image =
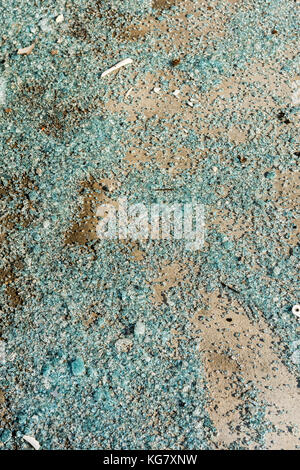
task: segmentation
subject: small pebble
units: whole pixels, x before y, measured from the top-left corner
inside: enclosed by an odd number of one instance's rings
[[[18,49],[17,53],[20,55],[27,55],[31,54],[31,53],[33,50],[35,46],[35,43],[31,44],[31,45],[24,48],[22,48]]]

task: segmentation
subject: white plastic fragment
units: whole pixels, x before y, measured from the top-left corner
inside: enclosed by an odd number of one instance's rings
[[[138,337],[142,337],[146,334],[145,333],[146,328],[144,323],[140,321],[137,321],[135,325],[134,332],[135,336]]]
[[[59,14],[61,15],[57,16],[56,21],[57,24],[62,23],[64,21],[64,17],[63,14]]]
[[[152,90],[157,94],[159,94],[161,90],[161,88],[160,87],[156,87]]]
[[[6,81],[4,77],[0,77],[0,106],[3,105],[5,105],[6,99]]]
[[[31,44],[31,45],[24,48],[21,48],[16,52],[20,55],[29,55],[33,50],[35,46],[35,43]]]
[[[115,71],[123,67],[132,63],[133,63],[133,60],[130,58],[128,58],[121,61],[112,67],[108,69],[101,74],[101,78],[102,78]]]
[[[38,450],[40,449],[40,445],[38,441],[33,437],[32,436],[24,435],[23,438],[26,441],[36,450]]]
[[[173,95],[177,98],[180,93],[180,91],[181,90],[177,89],[173,92]]]
[[[299,318],[300,318],[300,305],[294,305],[292,309],[292,313]]]

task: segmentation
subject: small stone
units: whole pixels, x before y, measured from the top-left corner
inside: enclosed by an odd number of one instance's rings
[[[31,54],[31,53],[33,50],[35,46],[35,43],[30,44],[32,45],[22,48],[18,49],[17,53],[20,55],[27,55]]]
[[[81,357],[77,357],[72,361],[70,365],[72,374],[75,376],[80,376],[84,374],[85,372],[85,365],[83,360]]]
[[[171,64],[174,68],[175,67],[180,64],[181,61],[180,58],[177,58],[173,60],[172,59]]]

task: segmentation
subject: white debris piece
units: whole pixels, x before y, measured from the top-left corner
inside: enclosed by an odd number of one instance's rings
[[[24,435],[23,438],[26,441],[36,450],[38,450],[40,449],[40,445],[38,441],[33,437],[32,436]]]
[[[129,352],[132,347],[133,342],[132,341],[131,339],[127,338],[122,338],[124,339],[119,339],[115,344],[115,346],[118,352]]]
[[[20,48],[17,52],[19,55],[29,55],[33,50],[35,46],[35,43],[34,43],[29,46],[24,48]]]
[[[177,89],[173,92],[173,95],[177,98],[180,93],[180,91],[181,90]]]
[[[299,106],[300,104],[300,80],[296,80],[293,84],[292,82],[292,86],[294,90],[291,98],[293,107],[294,106]]]
[[[299,318],[300,318],[300,305],[294,305],[292,309],[292,313]]]
[[[133,90],[133,87],[132,87],[129,89],[128,90],[125,95],[125,98],[127,98]]]
[[[300,364],[300,349],[297,350],[293,353],[291,357],[291,361],[295,364]]]
[[[6,99],[6,81],[4,77],[0,77],[0,106],[3,105],[5,105]]]
[[[196,105],[198,102],[196,99],[192,98],[191,97],[187,103],[189,106],[193,107],[195,103]]]
[[[0,363],[1,365],[5,364],[6,360],[6,359],[5,342],[1,340],[0,341]]]
[[[160,87],[156,87],[152,90],[157,94],[159,94],[161,90],[161,88]]]
[[[64,17],[63,14],[59,14],[61,15],[57,16],[56,21],[57,24],[59,24],[63,22],[64,21]]]
[[[133,63],[133,60],[130,58],[128,58],[121,61],[112,67],[108,69],[101,74],[101,78],[102,78],[111,73],[123,67],[132,63]]]
[[[135,336],[138,337],[143,337],[145,334],[145,329],[146,331],[145,324],[143,322],[139,321],[137,321],[135,325],[134,332]]]
[[[50,33],[52,29],[51,25],[49,23],[49,18],[45,17],[47,18],[43,18],[39,23],[39,26],[42,31],[46,33]]]

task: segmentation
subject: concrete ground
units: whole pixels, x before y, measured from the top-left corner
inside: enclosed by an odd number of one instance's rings
[[[0,390],[2,448],[28,448],[23,435],[35,436],[42,448],[298,449],[300,445],[299,375],[300,325],[291,308],[298,303],[299,241],[299,183],[297,138],[300,77],[297,70],[297,3],[232,0],[193,1],[147,0],[138,3],[115,2],[107,9],[102,1],[49,5],[37,16],[25,1],[25,14],[10,21],[14,14],[11,8],[2,40],[3,78],[1,121],[3,154],[1,194],[2,304],[3,375]],[[97,207],[103,203],[118,206],[117,198],[125,196],[136,203],[201,201],[205,207],[205,242],[199,251],[187,251],[182,242],[116,240],[103,245],[97,234]],[[130,56],[132,63],[102,78],[103,71]],[[18,48],[32,46],[31,51],[16,53]]]

